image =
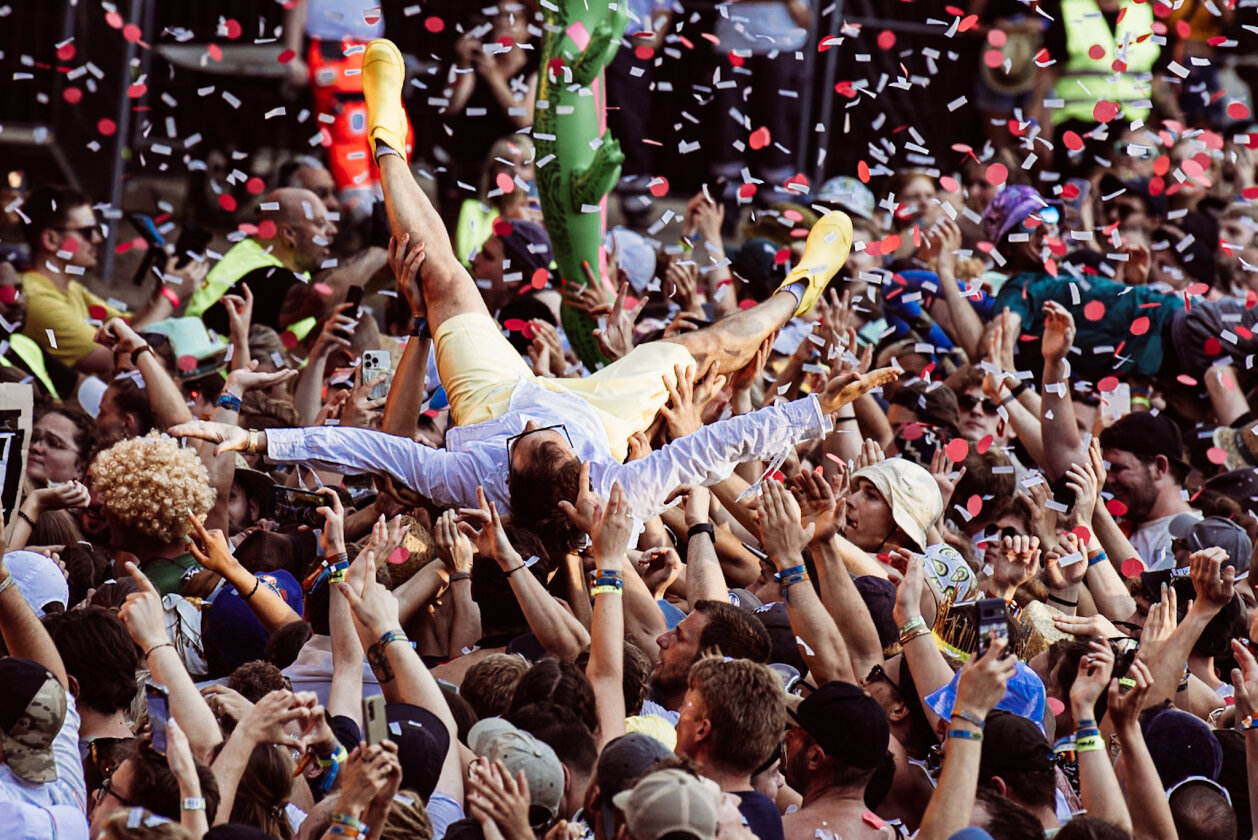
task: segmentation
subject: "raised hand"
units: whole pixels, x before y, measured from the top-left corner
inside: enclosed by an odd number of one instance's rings
[[[1066,590],[1080,583],[1086,575],[1088,566],[1085,558],[1077,557],[1069,564],[1062,566],[1060,561],[1064,558],[1082,554],[1082,547],[1076,534],[1068,532],[1060,536],[1056,545],[1044,554],[1044,577],[1051,590],[1058,591]]]
[[[438,520],[434,529],[434,539],[438,557],[443,561],[451,573],[462,573],[471,571],[475,550],[471,539],[458,528],[458,513],[452,509],[444,512]]]
[[[400,242],[392,236],[389,242],[387,260],[389,266],[395,277],[397,288],[411,308],[413,317],[426,317],[426,312],[420,280],[420,271],[426,255],[426,247],[424,242],[416,241],[412,247],[410,233],[404,233]]]
[[[1007,600],[1012,596],[1017,587],[1031,579],[1038,570],[1040,554],[1038,537],[1019,536],[1002,538],[1001,545],[994,563],[990,581],[993,587],[992,597],[1003,597]]]
[[[40,513],[54,510],[84,508],[90,504],[90,492],[86,486],[77,480],[72,480],[62,484],[41,488],[28,495],[28,502],[37,508],[32,517],[36,519]]]
[[[954,475],[951,469],[952,463],[944,448],[939,448],[933,454],[930,467],[931,474],[940,490],[944,510],[947,510],[956,486],[968,469],[963,466]]]
[[[500,761],[490,762],[485,758],[480,758],[473,766],[468,778],[467,804],[470,815],[484,827],[488,824],[493,824],[506,840],[533,840],[534,836],[528,817],[530,798],[528,782],[522,770],[513,778]]]
[[[656,600],[664,598],[667,590],[680,575],[683,565],[677,551],[670,546],[652,548],[643,552],[636,563],[639,575]]]
[[[146,653],[158,645],[169,642],[161,596],[153,584],[143,573],[136,564],[128,562],[125,568],[139,587],[139,591],[128,595],[118,615],[137,646]]]
[[[1232,670],[1231,679],[1234,690],[1238,718],[1258,714],[1258,662],[1246,644],[1239,640],[1232,639],[1231,646],[1235,661],[1239,667]]]
[[[714,361],[705,376],[699,382],[694,381],[695,371],[692,365],[675,365],[674,370],[674,382],[665,377],[664,383],[669,395],[669,401],[659,409],[660,415],[665,419],[670,433],[674,439],[684,436],[698,430],[703,424],[702,419],[704,407],[724,386],[726,379],[719,374],[719,362]]]
[[[324,526],[320,536],[325,557],[334,558],[345,551],[344,530],[344,524],[345,512],[339,496],[332,488],[322,487],[315,492],[328,498],[327,504],[316,509],[316,513],[324,517]]]
[[[1044,360],[1060,362],[1065,359],[1074,341],[1076,329],[1073,317],[1065,307],[1054,301],[1045,301],[1042,310],[1045,316],[1041,349]]]
[[[254,297],[248,285],[242,282],[241,287],[242,295],[225,294],[221,299],[227,312],[230,334],[234,340],[247,344],[252,318],[254,303]]]
[[[221,529],[207,530],[197,516],[188,511],[186,517],[191,527],[191,532],[187,539],[187,547],[199,564],[205,568],[218,574],[225,576],[227,571],[235,568],[238,564],[232,553],[226,536]]]
[[[815,471],[805,471],[796,476],[794,483],[794,491],[801,510],[801,521],[803,526],[814,526],[813,540],[823,542],[834,536],[838,529],[838,518],[836,514],[839,505],[834,490],[824,477]]]
[[[921,615],[921,597],[925,585],[924,557],[903,549],[896,549],[895,554],[899,561],[893,560],[893,564],[904,563],[903,577],[897,587],[895,601],[893,607],[893,619],[898,626],[902,626],[909,620]]]
[[[1015,674],[1017,658],[1003,656],[1009,644],[1006,639],[995,638],[982,657],[972,657],[961,669],[953,711],[965,711],[980,719],[985,719],[1005,693],[1008,681]]]
[[[802,525],[799,505],[788,489],[780,482],[769,480],[763,483],[760,508],[761,545],[779,568],[802,563],[802,552],[811,540],[815,532],[815,526],[810,525],[806,527]]]
[[[589,475],[589,462],[583,462],[580,468],[578,497],[575,505],[565,500],[559,501],[558,505],[575,527],[588,534],[593,530],[599,502],[598,497],[590,490]]]
[[[873,390],[897,379],[902,371],[897,368],[890,367],[874,370],[858,377],[849,371],[843,371],[834,376],[828,381],[820,399],[823,412],[832,414],[842,407]]]
[[[1230,603],[1234,594],[1235,566],[1221,567],[1228,558],[1226,551],[1217,547],[1210,547],[1192,554],[1189,559],[1190,573],[1197,597],[1197,602],[1217,612]]]
[[[1109,685],[1115,661],[1114,651],[1106,640],[1094,639],[1089,644],[1089,652],[1081,658],[1076,678],[1070,690],[1070,699],[1076,719],[1093,718],[1097,700]]]
[[[248,431],[238,426],[207,421],[189,421],[172,427],[167,432],[174,438],[186,437],[198,439],[218,444],[215,449],[215,454],[220,455],[226,452],[246,450],[248,443]]]
[[[376,564],[374,556],[369,552],[357,559],[363,563],[364,578],[361,591],[356,591],[356,586],[350,584],[348,579],[337,585],[349,604],[364,650],[368,649],[386,633],[401,627],[396,597],[386,588],[376,580]]]
[[[880,463],[887,458],[880,445],[873,438],[866,438],[863,443],[861,451],[854,461],[853,467],[854,471],[858,471],[867,467]]]
[[[310,360],[326,359],[334,350],[341,349],[349,352],[352,347],[350,338],[358,322],[354,314],[349,311],[354,306],[348,302],[336,306],[329,318],[325,320],[311,348]]]
[[[477,486],[478,508],[459,508],[459,528],[476,545],[478,554],[494,559],[504,571],[517,567],[522,560],[508,539],[495,503],[487,500],[483,487]],[[588,490],[588,473],[586,486]]]
[[[1153,677],[1146,664],[1136,659],[1126,673],[1126,677],[1134,681],[1135,685],[1124,694],[1117,679],[1111,679],[1108,691],[1107,714],[1120,738],[1133,734],[1139,735],[1139,716],[1144,706],[1144,701],[1153,684]]]
[[[1083,526],[1091,531],[1093,514],[1098,501],[1101,486],[1098,482],[1098,477],[1091,463],[1083,464],[1072,464],[1066,473],[1066,484],[1075,494],[1075,503],[1068,519],[1068,527],[1072,530],[1076,527]]]
[[[664,279],[666,297],[678,304],[684,312],[703,312],[698,295],[698,265],[692,260],[683,261],[675,259],[669,262]]]
[[[594,335],[599,346],[604,355],[613,360],[621,358],[629,353],[634,346],[633,335],[633,328],[647,301],[647,296],[643,295],[632,309],[626,309],[625,304],[629,285],[627,281],[621,283],[614,303],[610,304],[603,303],[592,308],[589,313],[594,316],[607,315],[606,329],[595,329]]]
[[[558,333],[554,326],[545,320],[535,319],[529,322],[534,334],[532,341],[528,349],[528,354],[537,375],[546,375],[556,377],[563,377],[567,371],[567,362]]]
[[[589,533],[592,543],[593,553],[600,563],[599,568],[620,569],[619,565],[608,566],[607,563],[618,563],[624,556],[633,532],[633,517],[626,494],[619,483],[614,483],[606,503],[600,502],[593,526]]]
[[[275,371],[265,372],[258,372],[259,360],[251,360],[247,365],[237,368],[229,373],[225,390],[243,397],[246,392],[254,390],[268,390],[275,386],[284,384],[297,378],[301,372],[294,368],[283,368]]]
[[[1160,600],[1151,605],[1141,633],[1141,645],[1152,645],[1170,638],[1178,624],[1178,614],[1177,593],[1174,587],[1164,582],[1161,587]]]

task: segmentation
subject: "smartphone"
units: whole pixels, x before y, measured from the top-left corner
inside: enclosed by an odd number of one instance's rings
[[[385,699],[382,694],[368,697],[364,697],[362,701],[362,713],[363,725],[366,743],[370,746],[377,744],[387,739],[389,734]]]
[[[176,269],[183,269],[194,259],[204,254],[212,239],[212,233],[193,220],[188,220],[183,225],[175,245],[176,263]]]
[[[168,712],[168,694],[164,687],[148,683],[145,687],[145,695],[153,749],[161,755],[166,755],[168,743],[167,732]]]
[[[374,387],[369,394],[369,399],[374,400],[386,399],[391,382],[391,357],[388,350],[370,350],[363,353],[362,368],[362,382],[370,382],[381,374],[385,374],[388,378],[382,383]]]
[[[327,496],[311,492],[277,485],[272,488],[274,516],[276,520],[282,523],[321,527],[325,519],[317,513],[317,509],[329,504]]]
[[[984,655],[993,642],[997,639],[1009,640],[1009,624],[1005,601],[1000,598],[990,598],[977,601],[975,607],[977,623],[977,649],[976,656],[980,657]]]

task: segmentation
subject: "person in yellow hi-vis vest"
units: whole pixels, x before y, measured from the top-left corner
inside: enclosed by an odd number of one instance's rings
[[[209,328],[225,336],[228,332],[227,312],[220,299],[227,293],[242,295],[241,285],[247,285],[254,299],[252,323],[293,333],[301,340],[344,299],[348,287],[363,284],[385,263],[384,249],[372,247],[347,260],[331,265],[331,244],[338,231],[323,202],[313,191],[283,186],[265,195],[259,206],[259,219],[256,232],[239,240],[215,264],[188,303],[184,316],[200,317]]]
[[[1102,144],[1112,140],[1116,131],[1125,124],[1148,120],[1155,99],[1161,103],[1166,97],[1153,71],[1163,49],[1152,33],[1153,19],[1152,4],[1105,0],[1062,0],[1046,11],[1053,20],[1045,34],[1045,50],[1036,59],[1040,66],[1026,117],[1035,120],[1057,149],[1053,167],[1067,174],[1076,174],[1093,165],[1093,151],[1101,153]],[[1115,123],[1109,131],[1097,131],[1099,123]],[[1074,132],[1081,142],[1065,141],[1067,132]],[[1037,143],[1036,153],[1044,151]]]
[[[48,354],[35,341],[19,332],[26,321],[26,302],[20,276],[10,262],[0,260],[0,368],[5,368],[24,379],[28,376],[39,391],[56,400],[73,392],[78,376],[74,370]]]

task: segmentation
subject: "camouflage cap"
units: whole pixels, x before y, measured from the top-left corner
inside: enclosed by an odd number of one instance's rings
[[[53,674],[35,661],[14,657],[0,658],[0,683],[8,688],[0,696],[0,746],[3,750],[5,762],[16,775],[27,782],[40,783],[53,781],[58,778],[52,745],[64,722],[67,709],[66,692]]]

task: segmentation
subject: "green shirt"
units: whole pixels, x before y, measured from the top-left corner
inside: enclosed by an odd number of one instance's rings
[[[187,553],[174,558],[157,558],[142,563],[141,570],[163,596],[170,594],[180,594],[185,577],[191,572],[201,571],[201,567],[192,554]]]
[[[1021,317],[1024,332],[1039,337],[1043,334],[1044,316],[1042,311],[1043,303],[1051,299],[1061,304],[1073,314],[1076,327],[1074,345],[1080,352],[1070,354],[1068,358],[1074,373],[1094,382],[1108,375],[1134,372],[1148,377],[1157,374],[1163,362],[1163,337],[1170,322],[1185,306],[1182,296],[1164,293],[1148,286],[1130,286],[1102,277],[1091,277],[1081,280],[1068,276],[1055,278],[1045,273],[1030,272],[1013,276],[1002,287],[995,301],[994,312],[1000,312],[1006,307]],[[1133,334],[1133,325],[1143,317],[1148,323],[1141,321]]]

